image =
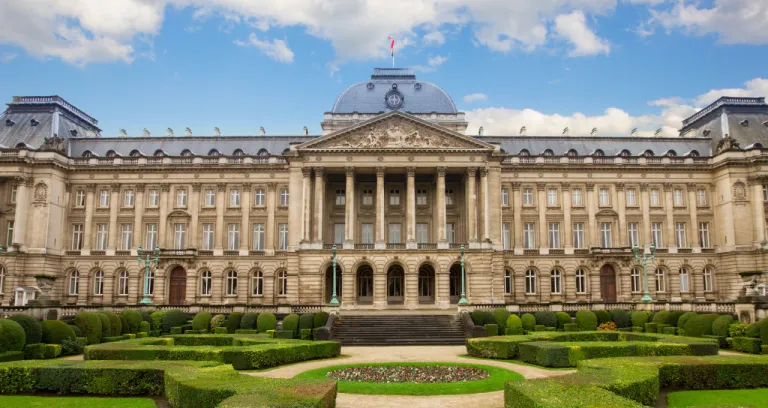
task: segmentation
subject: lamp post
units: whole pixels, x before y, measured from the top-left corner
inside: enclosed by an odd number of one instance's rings
[[[336,260],[337,253],[337,249],[334,244],[331,249],[332,251],[333,279],[332,288],[332,298],[330,302],[331,305],[339,305],[339,302],[337,298],[336,285],[337,279],[336,272],[336,268],[337,258]]]
[[[643,284],[644,294],[640,301],[645,302],[649,302],[653,301],[652,297],[649,295],[648,288],[648,283],[647,264],[648,258],[647,254],[643,251],[642,261],[643,265]],[[635,245],[632,249],[635,257],[635,261],[638,262],[640,261],[640,254],[641,248]],[[650,260],[653,262],[655,259],[655,245],[651,243],[650,248]]]
[[[139,269],[145,268],[144,287],[144,296],[140,303],[144,305],[151,305],[152,301],[149,296],[149,278],[150,268],[159,266],[159,258],[160,248],[155,246],[154,251],[154,261],[150,257],[150,253],[146,253],[146,259],[142,259],[142,248],[140,245],[138,248],[138,261]]]
[[[461,297],[457,305],[467,305],[468,302],[465,296],[466,295],[465,290],[465,272],[464,263],[465,265],[464,253],[465,249],[463,243],[460,248],[461,252],[460,262],[461,266]]]

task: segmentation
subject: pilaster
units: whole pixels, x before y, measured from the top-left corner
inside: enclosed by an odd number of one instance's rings
[[[345,194],[346,198],[345,209],[345,241],[343,245],[343,249],[354,249],[354,245],[355,217],[354,212],[355,202],[354,198],[355,194],[355,167],[345,167],[346,185]]]

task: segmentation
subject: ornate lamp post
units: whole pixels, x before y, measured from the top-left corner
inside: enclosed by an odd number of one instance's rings
[[[648,288],[648,283],[647,264],[648,258],[647,254],[643,251],[642,261],[643,265],[643,284],[644,294],[640,301],[645,302],[649,302],[653,301],[652,297],[649,295]],[[640,259],[640,253],[642,249],[635,245],[632,249],[635,257],[635,261],[639,263]],[[655,259],[655,245],[651,243],[650,248],[650,260],[653,262]]]
[[[339,305],[339,302],[337,298],[336,286],[337,278],[336,273],[337,253],[337,249],[335,245],[333,245],[331,251],[332,249],[332,261],[333,269],[332,298],[330,302],[331,305]]]
[[[138,248],[138,264],[140,269],[145,267],[144,290],[144,296],[140,303],[144,305],[151,305],[152,301],[149,296],[149,277],[150,269],[159,266],[159,258],[160,248],[155,246],[154,251],[154,261],[150,257],[150,253],[147,252],[146,259],[142,259],[142,248],[140,245]]]
[[[467,305],[468,302],[465,296],[466,295],[465,290],[465,272],[464,263],[465,265],[464,253],[465,249],[463,243],[460,248],[461,252],[460,265],[461,263],[461,297],[457,305]]]

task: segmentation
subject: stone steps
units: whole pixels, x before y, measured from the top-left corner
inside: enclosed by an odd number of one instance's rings
[[[403,314],[393,315],[353,315],[347,316],[342,314],[336,322],[333,329],[333,338],[347,346],[362,345],[463,345],[465,341],[463,323],[457,315],[407,315]]]

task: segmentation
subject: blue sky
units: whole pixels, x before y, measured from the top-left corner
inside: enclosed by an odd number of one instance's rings
[[[261,125],[271,134],[298,134],[305,125],[318,134],[322,113],[330,109],[336,96],[348,85],[366,80],[375,66],[390,66],[387,35],[397,37],[397,66],[414,67],[419,78],[443,86],[468,117],[471,132],[484,125],[487,134],[515,134],[523,124],[531,133],[557,134],[567,125],[577,135],[598,126],[599,134],[627,134],[635,126],[647,135],[662,127],[664,134],[674,134],[682,119],[721,95],[768,96],[768,74],[768,0],[667,1],[663,0],[350,0],[325,1],[291,0],[84,0],[72,3],[55,0],[0,0],[0,102],[8,102],[13,95],[59,95],[98,119],[105,136],[115,136],[122,127],[135,136],[145,127],[158,136],[169,126],[179,133],[189,126],[196,135],[211,134],[215,125],[226,135],[257,134]]]

